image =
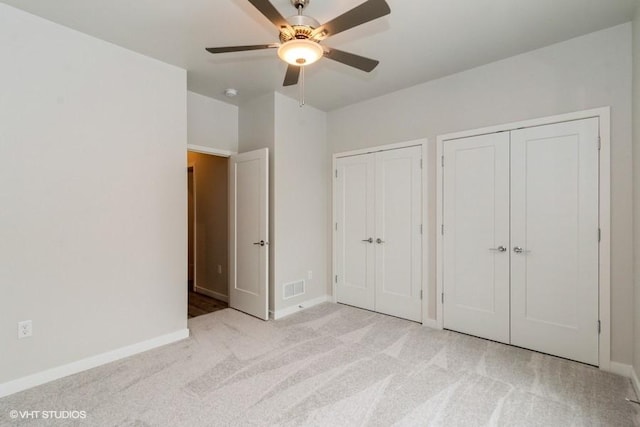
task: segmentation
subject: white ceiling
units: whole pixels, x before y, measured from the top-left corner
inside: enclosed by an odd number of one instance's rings
[[[564,40],[629,21],[633,16],[637,0],[387,0],[391,9],[390,15],[329,38],[323,44],[380,60],[378,68],[369,74],[326,59],[307,67],[305,92],[307,103],[327,111]],[[282,88],[286,65],[277,58],[275,49],[270,50],[212,55],[205,51],[204,47],[270,43],[278,41],[276,28],[246,0],[0,0],[5,3],[116,44],[188,70],[188,86],[191,91],[236,104],[266,92],[277,91],[293,97],[297,96],[297,87]],[[365,0],[312,0],[304,13],[324,23]],[[271,0],[285,17],[297,13],[288,0]],[[240,95],[232,100],[223,96],[224,88],[237,88]]]

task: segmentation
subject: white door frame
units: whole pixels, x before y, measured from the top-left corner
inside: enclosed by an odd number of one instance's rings
[[[443,159],[443,146],[446,141],[480,135],[514,130],[520,128],[532,127],[590,118],[599,118],[600,133],[599,180],[599,216],[601,235],[601,239],[599,247],[599,317],[601,324],[601,332],[599,336],[599,369],[606,371],[611,371],[611,312],[610,279],[610,249],[611,245],[610,200],[611,165],[610,158],[610,106],[594,109],[540,118],[465,131],[441,135],[437,136],[437,159]],[[443,292],[443,237],[441,231],[443,224],[443,173],[442,162],[438,160],[437,181],[436,222],[437,228],[436,237],[436,328],[443,329],[443,306],[441,297]]]
[[[416,146],[422,146],[422,222],[423,226],[422,241],[422,292],[423,296],[422,303],[422,323],[428,322],[427,316],[430,299],[427,286],[430,271],[429,266],[429,231],[428,190],[428,177],[430,174],[428,150],[428,138],[420,139],[349,151],[332,154],[332,169],[331,173],[332,185],[332,195],[331,199],[332,207],[331,237],[332,247],[332,273],[331,277],[332,285],[332,294],[331,301],[336,303],[336,254],[337,252],[335,235],[336,231],[337,215],[333,201],[334,201],[337,190],[335,176],[337,169],[337,158],[353,156]]]
[[[190,151],[198,153],[216,155],[220,157],[229,157],[238,153],[234,151],[225,150],[209,147],[191,144],[187,144],[187,151]]]

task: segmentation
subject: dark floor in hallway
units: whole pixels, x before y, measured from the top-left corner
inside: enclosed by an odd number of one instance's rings
[[[188,301],[188,318],[191,318],[210,313],[229,307],[227,303],[223,301],[189,290]]]

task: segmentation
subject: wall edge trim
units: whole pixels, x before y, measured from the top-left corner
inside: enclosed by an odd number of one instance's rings
[[[634,390],[636,395],[637,400],[639,396],[640,398],[640,379],[639,379],[635,369],[632,365],[630,368],[631,374],[631,379]]]
[[[66,364],[42,371],[0,384],[0,397],[4,397],[25,390],[103,365],[159,347],[182,340],[189,337],[189,329],[185,328],[177,331],[113,350],[85,358]]]
[[[295,313],[331,300],[328,295],[323,295],[323,296],[301,302],[289,307],[280,310],[270,311],[271,315],[274,320],[280,319]]]
[[[217,299],[223,301],[227,303],[229,302],[229,298],[228,295],[225,295],[221,293],[207,289],[202,287],[194,286],[194,290],[196,293],[200,293],[206,296]]]
[[[618,362],[611,361],[610,364],[609,369],[602,369],[609,372],[615,374],[631,379],[633,374],[633,369],[631,365]]]

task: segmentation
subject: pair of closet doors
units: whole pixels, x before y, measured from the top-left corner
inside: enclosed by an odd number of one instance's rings
[[[598,366],[599,221],[599,119],[592,118],[445,141],[443,148],[443,305],[444,327],[450,329]]]
[[[335,215],[334,236],[336,296],[337,302],[420,322],[422,315],[422,146],[410,147],[337,158],[334,191],[334,205]]]

